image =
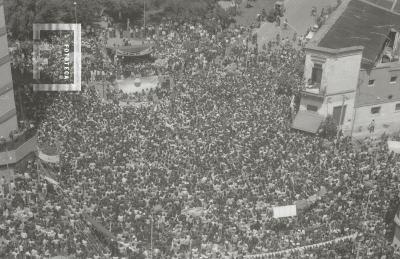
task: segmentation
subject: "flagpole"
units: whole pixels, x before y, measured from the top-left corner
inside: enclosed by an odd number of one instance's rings
[[[149,258],[153,259],[153,213],[152,211],[151,218],[151,238],[150,236],[151,240],[150,240],[151,242],[151,257]]]
[[[190,250],[190,259],[194,258],[192,256],[192,241],[191,237],[189,242]]]
[[[357,248],[355,249],[357,249],[356,254],[356,259],[359,259],[359,254],[360,248],[359,250],[360,246],[359,248],[360,244],[358,241],[356,244]]]
[[[143,0],[144,5],[143,10],[143,24],[144,32],[143,34],[145,38],[145,34],[146,20],[146,0]]]

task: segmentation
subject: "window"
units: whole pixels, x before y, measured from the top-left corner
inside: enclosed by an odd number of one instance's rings
[[[396,83],[397,79],[397,76],[391,76],[390,81],[390,83]]]
[[[322,64],[315,63],[313,68],[312,70],[311,81],[313,85],[316,84],[321,84],[322,76]]]
[[[307,105],[307,110],[310,111],[317,112],[318,108],[317,106],[311,105]]]
[[[379,114],[381,107],[379,106],[377,107],[372,107],[371,110],[371,114]]]
[[[400,111],[400,103],[397,103],[395,107],[395,111]]]
[[[373,86],[375,81],[375,80],[372,79],[368,81],[368,86]]]

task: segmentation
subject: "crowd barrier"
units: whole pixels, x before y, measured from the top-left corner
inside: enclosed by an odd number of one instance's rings
[[[315,244],[289,249],[279,251],[275,252],[264,253],[262,254],[248,255],[244,256],[244,258],[253,259],[251,258],[260,259],[269,258],[273,258],[276,256],[278,256],[286,254],[291,254],[289,253],[304,251],[310,249],[322,247],[332,244],[348,240],[353,240],[360,234],[356,233],[354,234],[338,238],[328,241]]]

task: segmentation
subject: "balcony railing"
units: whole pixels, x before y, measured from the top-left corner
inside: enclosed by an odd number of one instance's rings
[[[302,93],[309,95],[311,95],[323,98],[325,94],[325,89],[321,89],[321,85],[320,83],[316,83],[308,82],[302,90]]]
[[[10,139],[2,143],[0,139],[0,152],[2,152],[14,150],[18,149],[21,146],[27,141],[33,137],[36,133],[36,130],[34,129],[26,129],[28,130],[22,132],[18,134],[18,133],[14,135],[12,140]]]
[[[36,135],[34,135],[29,138],[23,140],[26,140],[15,149],[13,150],[6,150],[2,152],[0,152],[0,166],[17,163],[19,161],[32,152],[36,151],[37,142],[36,141]]]

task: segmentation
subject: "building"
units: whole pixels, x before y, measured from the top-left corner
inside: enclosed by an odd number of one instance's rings
[[[0,146],[0,176],[12,177],[14,164],[20,161],[25,157],[30,154],[36,149],[36,137],[30,137],[26,134],[21,133],[17,141],[11,141],[9,132],[18,130],[17,115],[14,98],[13,84],[10,63],[10,58],[8,48],[7,34],[6,29],[4,13],[4,1],[0,0],[0,139],[6,140],[6,143]]]
[[[0,0],[0,79],[1,77],[0,84],[0,137],[2,136],[9,139],[9,133],[13,130],[17,130],[17,116],[14,99],[13,84],[12,80],[10,62],[10,58],[8,50],[8,45],[7,36],[4,13],[3,0]]]
[[[374,124],[375,133],[391,132],[400,131],[400,49],[399,45],[400,33],[400,15],[395,8],[398,8],[397,1],[393,2],[390,9],[372,3],[366,0],[345,0],[306,46],[306,56],[304,72],[305,86],[301,93],[300,109],[293,123],[293,128],[315,133],[321,123],[328,115],[332,116],[336,124],[342,129],[344,134],[356,137],[369,134],[369,125]]]

